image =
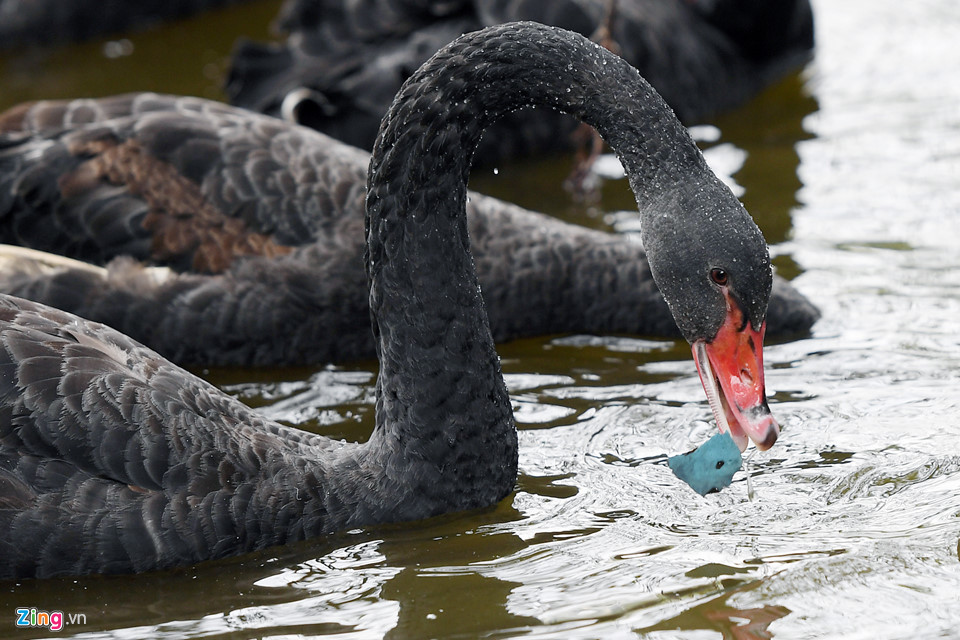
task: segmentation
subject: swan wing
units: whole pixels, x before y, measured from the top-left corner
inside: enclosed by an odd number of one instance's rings
[[[207,100],[147,94],[130,94],[96,100],[52,101],[17,107],[0,116],[0,241],[27,246],[101,264],[118,255],[128,255],[184,271],[223,272],[237,256],[256,255],[273,258],[325,234],[336,236],[343,221],[362,210],[366,155],[315,132]]]

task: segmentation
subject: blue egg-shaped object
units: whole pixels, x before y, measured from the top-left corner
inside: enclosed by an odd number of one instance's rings
[[[740,450],[728,433],[718,433],[696,449],[684,454],[669,457],[668,465],[675,475],[693,488],[693,490],[702,495],[713,492],[717,492],[731,484],[733,476],[742,466],[742,458]]]

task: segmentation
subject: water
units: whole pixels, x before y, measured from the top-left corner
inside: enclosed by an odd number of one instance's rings
[[[960,638],[960,253],[960,6],[951,0],[817,2],[818,57],[803,74],[779,84],[739,112],[720,119],[707,153],[729,173],[772,245],[777,267],[824,310],[811,338],[766,347],[767,385],[785,432],[776,446],[747,466],[757,496],[750,501],[743,471],[724,493],[701,498],[677,483],[660,456],[693,448],[714,432],[686,344],[619,337],[552,337],[509,344],[500,349],[522,433],[518,490],[494,509],[421,523],[353,531],[325,540],[160,574],[0,584],[0,634],[14,637],[15,606],[85,615],[87,622],[34,636],[133,638],[334,636],[340,638]],[[131,44],[106,49],[122,57],[105,58],[103,43],[7,60],[0,69],[3,106],[28,98],[152,89],[212,95],[235,28],[260,36],[277,3],[259,3],[188,23],[186,28],[130,37]],[[340,436],[362,439],[371,427],[373,363],[311,370],[207,372],[212,378],[277,418]],[[570,165],[563,159],[501,167],[476,176],[472,185],[582,224],[631,232],[630,195],[621,181],[607,181],[597,208],[575,205],[556,186]],[[160,64],[165,42],[174,42],[183,65]]]

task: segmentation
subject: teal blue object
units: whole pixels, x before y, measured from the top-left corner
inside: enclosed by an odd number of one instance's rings
[[[740,450],[728,433],[718,433],[696,449],[687,453],[670,457],[667,464],[675,475],[701,495],[721,490],[731,484],[733,476],[742,466],[742,458]]]

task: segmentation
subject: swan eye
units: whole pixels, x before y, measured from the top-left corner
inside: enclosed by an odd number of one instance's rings
[[[713,282],[721,286],[725,286],[728,282],[728,274],[724,269],[720,268],[715,268],[710,271],[710,276]]]
[[[724,465],[724,461],[722,460],[716,462],[716,469],[721,469]]]

